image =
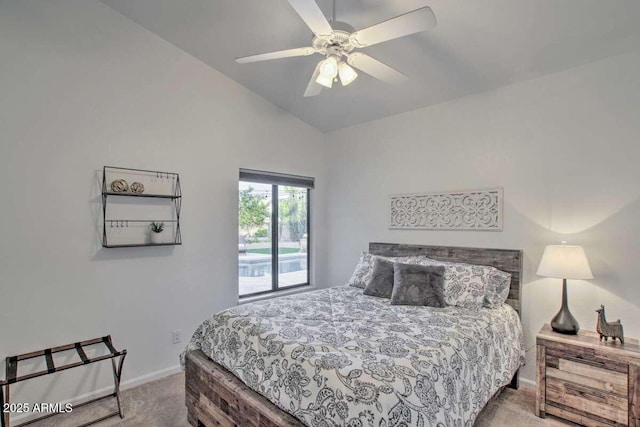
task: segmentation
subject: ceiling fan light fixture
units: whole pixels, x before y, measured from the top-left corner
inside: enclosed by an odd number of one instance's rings
[[[320,66],[320,75],[326,78],[330,79],[334,79],[338,74],[338,62],[336,56],[330,56],[323,60]]]
[[[334,80],[335,79],[331,77],[327,77],[320,73],[315,82],[327,88],[331,88]]]
[[[358,76],[357,72],[350,66],[346,62],[341,62],[338,67],[338,71],[341,83],[344,87],[352,83]]]
[[[304,97],[317,96],[322,92],[322,87],[331,88],[334,82],[340,80],[343,86],[347,86],[357,79],[358,74],[354,69],[387,83],[399,83],[407,80],[407,76],[382,62],[364,53],[353,50],[375,45],[434,28],[438,24],[435,15],[429,7],[425,6],[357,31],[351,25],[335,20],[335,0],[333,0],[333,20],[329,22],[315,0],[287,0],[313,33],[311,46],[290,49],[247,56],[235,59],[239,63],[247,63],[320,54],[325,56],[317,64],[304,93]]]
[[[331,88],[334,80],[338,74],[338,57],[331,55],[326,58],[319,63],[318,74],[315,82],[327,88]]]

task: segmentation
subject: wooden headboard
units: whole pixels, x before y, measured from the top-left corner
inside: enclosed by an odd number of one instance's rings
[[[370,242],[369,247],[369,252],[375,255],[392,257],[422,255],[436,260],[454,262],[460,262],[477,265],[491,266],[512,275],[509,295],[506,303],[512,306],[521,316],[521,289],[523,254],[521,250],[494,249],[438,246],[380,243]]]

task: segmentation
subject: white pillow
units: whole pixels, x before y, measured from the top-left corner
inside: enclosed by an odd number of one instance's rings
[[[348,283],[349,286],[352,286],[357,288],[364,289],[368,280],[370,277],[373,265],[373,256],[367,252],[362,252],[360,258]]]
[[[462,263],[455,263],[435,260],[425,257],[419,262],[424,265],[441,265],[445,267],[444,289],[445,303],[450,306],[455,306],[477,310],[482,307],[486,296],[489,285],[489,280],[491,273],[495,270],[493,267],[473,265]]]

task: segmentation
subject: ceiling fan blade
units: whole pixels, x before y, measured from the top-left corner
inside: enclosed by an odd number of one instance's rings
[[[322,92],[323,86],[317,83],[316,80],[320,72],[320,69],[322,62],[321,60],[317,65],[313,73],[303,97],[310,97],[318,95]]]
[[[290,5],[293,7],[303,20],[315,35],[321,38],[327,38],[333,36],[333,29],[317,4],[314,0],[289,0]]]
[[[435,27],[437,22],[432,10],[428,7],[423,7],[361,30],[351,34],[349,40],[351,44],[359,48],[370,46],[387,41],[430,29]]]
[[[300,48],[297,48],[286,50],[272,52],[237,58],[236,61],[238,63],[247,63],[263,61],[284,58],[302,56],[307,56],[311,55],[315,53],[315,49],[312,47],[304,47]]]
[[[375,78],[387,83],[396,84],[406,81],[408,77],[404,74],[381,62],[361,52],[356,52],[349,55],[347,59],[348,64],[370,75]]]

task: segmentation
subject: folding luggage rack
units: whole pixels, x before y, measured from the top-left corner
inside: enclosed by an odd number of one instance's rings
[[[6,373],[5,380],[0,381],[0,402],[5,410],[5,405],[10,404],[10,386],[13,384],[61,371],[110,359],[112,363],[114,382],[114,391],[110,394],[95,398],[72,406],[76,408],[108,398],[115,397],[118,410],[83,425],[86,426],[118,415],[124,419],[120,399],[120,384],[123,365],[127,350],[117,351],[114,347],[110,335],[103,337],[27,353],[6,358]],[[19,362],[44,356],[47,368],[43,370],[23,375],[17,376]],[[55,366],[53,358],[53,354],[75,349],[81,361]],[[83,347],[101,343],[105,345],[109,353],[91,358],[87,357]],[[10,412],[6,411],[0,417],[2,427],[9,427],[10,421]],[[28,421],[15,427],[23,426],[58,414],[52,413]],[[119,358],[117,364],[115,358]]]

